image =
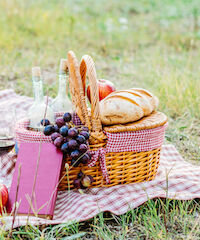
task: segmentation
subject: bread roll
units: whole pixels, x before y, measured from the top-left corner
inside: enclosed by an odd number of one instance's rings
[[[116,91],[110,94],[104,99],[100,102],[100,115],[102,124],[106,125],[121,124],[132,122],[136,121],[142,118],[142,117],[150,115],[157,107],[159,102],[157,97],[152,94],[148,91],[143,89],[137,88],[133,88],[126,90]]]

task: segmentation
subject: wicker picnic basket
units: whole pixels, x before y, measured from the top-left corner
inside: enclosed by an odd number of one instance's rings
[[[95,66],[91,57],[87,55],[83,56],[80,65],[79,64],[74,53],[71,50],[68,54],[69,80],[70,89],[73,105],[75,106],[75,110],[82,124],[88,127],[90,131],[89,147],[91,152],[94,154],[93,161],[89,166],[81,165],[77,167],[70,166],[67,175],[64,167],[61,175],[62,179],[59,186],[59,190],[73,189],[73,180],[77,178],[77,174],[81,169],[86,175],[90,175],[95,179],[91,187],[108,187],[121,184],[127,184],[135,182],[150,181],[155,177],[159,163],[161,147],[164,139],[164,135],[167,124],[167,117],[163,113],[154,111],[151,115],[136,122],[121,125],[105,126],[103,127],[100,120],[99,103],[99,99]],[[87,106],[85,90],[86,88],[86,74],[88,75],[88,79],[91,87],[91,109]],[[68,158],[64,161],[69,163]]]

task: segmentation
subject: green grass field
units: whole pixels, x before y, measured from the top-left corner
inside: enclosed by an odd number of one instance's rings
[[[31,67],[35,65],[41,65],[44,76],[45,87],[53,98],[57,92],[57,75],[59,59],[67,55],[68,50],[72,49],[80,59],[83,54],[90,54],[94,59],[96,64],[98,77],[112,80],[118,88],[142,87],[150,90],[160,98],[160,110],[166,113],[169,117],[169,125],[166,135],[166,142],[173,143],[185,158],[195,164],[200,164],[200,67],[199,63],[200,55],[200,7],[199,0],[127,0],[123,1],[115,0],[90,0],[86,1],[80,0],[27,0],[0,1],[0,89],[13,88],[19,93],[32,96]],[[159,199],[152,200],[138,208],[122,216],[114,216],[107,214],[101,214],[88,222],[71,225],[51,226],[44,229],[31,227],[14,230],[13,239],[19,239],[78,239],[77,235],[73,238],[73,234],[88,232],[82,239],[200,239],[200,225],[199,204],[198,200],[185,202]],[[1,239],[6,239],[6,233],[2,230]]]

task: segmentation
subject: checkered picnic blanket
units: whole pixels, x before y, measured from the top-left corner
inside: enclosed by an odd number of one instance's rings
[[[29,217],[29,223],[33,225],[46,224],[56,224],[74,221],[83,221],[91,218],[103,211],[109,211],[118,215],[122,214],[138,206],[147,201],[157,197],[179,199],[186,200],[196,198],[200,198],[200,166],[195,166],[185,161],[184,161],[173,145],[164,145],[162,149],[160,163],[156,177],[153,181],[147,182],[116,186],[108,188],[94,188],[85,190],[83,194],[81,194],[75,190],[68,192],[69,191],[58,192],[55,211],[53,220],[49,220],[35,217]],[[18,96],[11,90],[6,90],[0,93],[0,107],[4,105],[8,108],[10,104],[17,105],[21,115],[26,112],[32,101],[30,98]],[[14,166],[16,158],[15,154],[12,152],[0,158],[1,178],[0,180],[8,186],[10,185]],[[25,225],[27,218],[26,216],[17,216],[14,227]],[[0,224],[4,222],[6,230],[10,228],[12,216],[7,216],[0,219]]]

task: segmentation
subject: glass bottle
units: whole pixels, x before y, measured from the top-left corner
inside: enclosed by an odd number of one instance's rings
[[[29,120],[30,118],[30,123],[29,127],[33,129],[42,130],[43,127],[40,122],[41,122],[42,119],[48,119],[52,124],[54,121],[54,113],[52,109],[47,104],[44,100],[43,89],[43,84],[42,80],[40,67],[33,67],[32,70],[32,81],[33,85],[34,101],[33,105],[29,108],[28,115]]]
[[[59,77],[59,87],[57,96],[53,101],[51,105],[52,108],[55,113],[58,112],[71,112],[72,110],[72,105],[70,100],[68,96],[68,92],[67,77],[66,73],[67,69],[67,59],[62,59],[60,60]]]

